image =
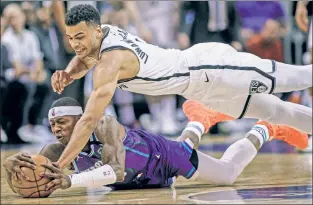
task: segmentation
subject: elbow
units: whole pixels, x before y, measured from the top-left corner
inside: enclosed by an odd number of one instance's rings
[[[95,115],[87,114],[86,115],[81,117],[80,121],[81,125],[82,126],[87,129],[95,129],[95,127],[97,123],[98,120],[97,120]]]

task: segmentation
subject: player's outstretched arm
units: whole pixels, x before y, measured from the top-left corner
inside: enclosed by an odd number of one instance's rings
[[[71,84],[74,80],[79,79],[86,75],[89,71],[96,63],[96,59],[93,58],[88,56],[82,59],[81,59],[76,56],[72,58],[72,59],[68,65],[65,70],[58,70],[52,75],[51,80],[51,84],[54,91],[55,92],[59,92],[57,93],[61,94],[65,87]]]
[[[116,88],[120,73],[120,69],[122,61],[120,53],[112,51],[107,53],[103,55],[101,59],[95,68],[94,75],[94,89],[91,94],[86,105],[84,114],[82,116],[75,126],[70,140],[64,151],[58,161],[58,163],[62,169],[63,168],[71,163],[75,158],[81,151],[86,144],[97,124],[103,115],[105,109],[112,98]]]
[[[86,61],[84,61],[80,59],[76,56],[75,55],[69,63],[65,70],[65,72],[66,72],[70,75],[72,79],[79,79],[86,75],[89,69],[85,62]]]
[[[99,122],[95,130],[95,133],[100,142],[103,143],[102,154],[102,158],[103,166],[97,168],[90,171],[84,172],[78,174],[66,175],[59,167],[50,165],[41,165],[50,170],[54,173],[43,173],[43,176],[48,177],[54,179],[47,185],[47,189],[53,191],[59,188],[66,189],[72,187],[98,187],[115,183],[116,182],[120,182],[124,180],[125,160],[125,150],[122,141],[125,135],[125,130],[123,126],[118,123],[116,119],[110,116],[103,116]]]
[[[125,129],[114,117],[110,116],[104,116],[99,122],[95,131],[97,138],[103,143],[102,156],[102,161],[104,165],[110,165],[113,170],[116,177],[116,182],[121,182],[124,180],[125,160],[125,151],[123,143],[124,138],[126,133]]]

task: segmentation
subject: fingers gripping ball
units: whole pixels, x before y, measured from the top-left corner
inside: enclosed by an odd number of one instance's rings
[[[16,192],[21,196],[25,198],[40,198],[47,197],[53,192],[51,191],[44,191],[46,190],[46,186],[51,180],[52,179],[45,178],[40,176],[39,174],[43,172],[50,172],[51,174],[51,171],[41,166],[40,164],[52,164],[50,160],[47,158],[41,155],[32,155],[31,157],[34,161],[36,164],[36,169],[34,170],[31,169],[26,167],[21,167],[21,169],[28,178],[29,176],[29,181],[19,176],[17,176],[19,181],[17,181],[12,177],[12,184]]]

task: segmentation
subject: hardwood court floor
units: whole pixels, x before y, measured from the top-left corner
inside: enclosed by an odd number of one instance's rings
[[[189,182],[179,177],[174,188],[139,190],[112,191],[108,188],[93,190],[82,188],[55,191],[50,197],[41,199],[23,199],[12,192],[6,182],[3,169],[1,166],[1,204],[113,204],[155,204],[159,203],[168,204],[175,203],[186,204],[211,203],[236,204],[240,203],[279,204],[293,204],[297,203],[302,204],[312,204],[312,154],[300,154],[296,152],[294,148],[282,142],[274,141],[263,146],[254,160],[245,169],[233,186],[215,186],[202,184],[198,182]],[[225,150],[234,139],[228,138],[221,138],[211,137],[203,140],[199,149],[204,152],[216,157],[220,157]],[[19,151],[27,151],[33,154],[37,153],[42,146],[29,145],[19,148],[1,147],[1,162],[7,157]]]

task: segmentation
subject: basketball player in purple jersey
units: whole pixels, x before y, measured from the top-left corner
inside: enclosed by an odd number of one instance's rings
[[[218,122],[234,119],[209,109],[200,104],[188,100],[183,106],[189,121],[181,136],[175,141],[169,140],[159,135],[154,135],[141,130],[134,130],[125,128],[112,117],[106,115],[97,125],[87,144],[71,164],[76,174],[65,175],[57,165],[41,165],[55,172],[51,174],[47,173],[41,175],[54,179],[47,185],[47,189],[55,190],[59,188],[64,189],[71,187],[94,187],[107,185],[113,188],[130,188],[167,187],[172,185],[175,178],[181,176],[190,180],[200,180],[205,183],[230,185],[234,182],[243,170],[252,160],[263,143],[273,137],[292,143],[292,139],[307,138],[306,134],[285,126],[274,126],[262,121],[254,126],[244,139],[239,140],[228,148],[221,159],[216,159],[195,150],[198,146],[203,133],[207,132],[209,128]],[[82,108],[75,99],[66,97],[58,100],[53,103],[49,112],[49,118],[53,133],[59,142],[45,146],[39,153],[56,162],[70,139],[75,125],[83,113]],[[19,166],[33,167],[33,163],[28,154],[20,153],[5,160],[4,166],[6,170],[7,180],[11,187],[11,173],[16,177],[25,177]]]

